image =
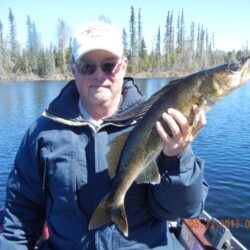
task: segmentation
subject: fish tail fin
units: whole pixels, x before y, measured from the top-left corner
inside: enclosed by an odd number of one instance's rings
[[[109,198],[108,196],[109,195],[105,196],[96,209],[93,215],[92,216],[88,226],[89,230],[95,229],[100,227],[107,222],[110,221],[110,217],[111,211],[110,213]]]
[[[127,237],[128,235],[128,224],[125,210],[124,203],[123,203],[116,207],[112,207],[111,218],[111,219],[116,225],[123,234]]]
[[[100,203],[93,214],[88,226],[89,230],[95,229],[100,227],[104,224],[110,220],[114,222],[121,232],[126,236],[128,236],[128,226],[127,219],[125,211],[124,203],[123,203],[118,206],[116,206],[109,201],[109,196],[105,196],[103,200]]]

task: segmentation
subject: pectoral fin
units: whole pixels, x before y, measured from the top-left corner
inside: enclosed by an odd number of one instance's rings
[[[137,184],[145,183],[158,184],[159,184],[161,180],[161,176],[160,176],[156,162],[157,161],[152,161],[140,174],[137,178],[136,181]]]

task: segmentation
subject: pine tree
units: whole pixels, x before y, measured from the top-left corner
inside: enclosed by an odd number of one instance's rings
[[[147,49],[146,44],[144,38],[142,38],[141,45],[139,49],[139,53],[140,59],[139,67],[140,71],[142,71],[147,72],[150,66],[149,59],[147,52]]]
[[[53,77],[56,72],[55,69],[55,60],[53,50],[53,45],[54,44],[50,43],[48,54],[48,77]]]
[[[130,56],[129,55],[128,39],[128,36],[126,31],[124,27],[123,29],[122,36],[123,46],[123,50],[126,57]]]
[[[11,9],[10,7],[9,10],[9,14],[8,16],[10,27],[9,41],[10,47],[10,53],[12,64],[12,66],[11,67],[13,72],[15,72],[15,69],[18,68],[15,64],[17,63],[17,59],[19,55],[19,47],[17,39],[17,34],[16,29],[15,18]]]
[[[4,65],[3,67],[4,63],[4,46],[3,31],[3,26],[1,20],[0,21],[0,79],[2,79],[4,74]]]
[[[131,72],[135,72],[137,69],[137,47],[136,30],[136,26],[135,13],[134,8],[135,7],[131,6],[130,24],[130,49],[129,58],[130,64],[128,68],[128,71]]]
[[[166,29],[164,37],[164,58],[165,69],[166,71],[172,69],[175,63],[175,43],[174,39],[175,35],[174,33],[173,18],[173,12],[169,13],[171,12],[168,11],[166,22]]]
[[[141,45],[142,39],[143,39],[142,32],[142,27],[141,12],[141,8],[139,8],[138,17],[138,30],[137,35],[138,47],[142,46]]]
[[[31,22],[30,16],[28,14],[27,19],[27,23],[26,21],[27,29],[27,51],[31,53],[32,53],[33,39],[32,23]]]
[[[130,23],[130,46],[131,54],[134,55],[136,51],[136,24],[134,8],[135,7],[131,6],[131,10]]]
[[[26,23],[27,27],[27,44],[26,46],[28,63],[26,72],[29,73],[37,74],[38,66],[37,58],[40,50],[39,39],[36,29],[35,22],[32,22],[29,15],[28,14]]]
[[[143,69],[144,72],[148,67],[148,59],[146,55],[147,55],[147,50],[146,45],[142,32],[142,23],[141,8],[139,8],[138,17],[138,24],[137,41],[137,64],[138,70],[140,73]]]
[[[161,36],[160,27],[159,25],[158,30],[156,42],[156,45],[154,54],[154,58],[155,70],[158,72],[161,68],[161,63],[160,65],[161,57]]]
[[[66,55],[66,47],[68,43],[69,37],[69,29],[67,26],[65,21],[63,20],[58,19],[57,34],[58,49],[57,52],[57,63],[56,65],[61,73],[62,73],[66,72],[67,68]]]
[[[186,42],[185,52],[184,57],[184,61],[185,67],[184,65],[185,71],[190,71],[194,69],[195,57],[195,26],[194,22],[191,22],[190,29],[190,34]]]
[[[185,41],[185,31],[184,16],[184,12],[182,8],[181,16],[179,15],[178,14],[177,31],[177,35],[176,48],[176,52],[178,56],[178,66],[177,64],[178,70],[183,71],[184,67],[182,66],[184,66],[183,62],[185,61]]]

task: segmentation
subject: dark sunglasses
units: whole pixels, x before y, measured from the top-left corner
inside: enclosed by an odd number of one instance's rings
[[[96,64],[92,62],[88,61],[80,61],[76,63],[76,67],[79,73],[83,75],[92,75],[98,69],[96,68],[100,66],[102,70],[106,75],[110,75],[115,74],[119,72],[122,60],[122,58],[121,58],[117,61],[108,61],[104,62],[101,64]]]

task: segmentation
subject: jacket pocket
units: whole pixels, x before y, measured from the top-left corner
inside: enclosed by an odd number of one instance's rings
[[[76,186],[76,174],[77,162],[75,152],[72,150],[63,150],[62,151],[63,147],[59,147],[45,146],[41,151],[42,155],[43,167],[44,171],[43,176],[43,186],[47,193],[51,201],[53,207],[57,212],[71,208],[76,209],[77,205]]]

